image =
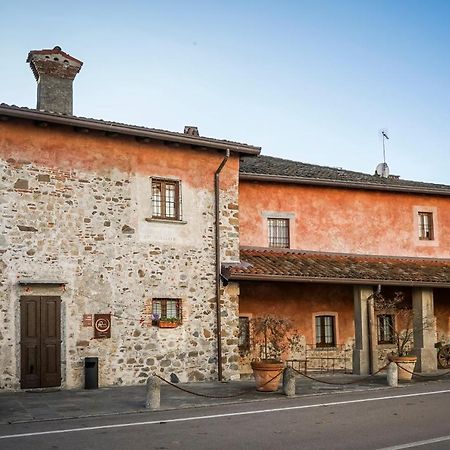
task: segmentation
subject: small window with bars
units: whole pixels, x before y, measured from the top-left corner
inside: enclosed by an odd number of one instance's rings
[[[430,212],[418,212],[419,238],[421,240],[434,240],[433,221],[433,214]]]
[[[156,298],[152,300],[152,314],[153,324],[157,324],[161,321],[167,320],[175,322],[181,322],[182,317],[181,310],[181,299]]]
[[[152,179],[152,217],[157,219],[180,220],[180,184],[178,181],[159,179]]]
[[[290,247],[289,230],[289,219],[281,218],[268,218],[268,227],[269,247],[288,248]]]
[[[250,347],[250,322],[249,317],[241,316],[239,319],[239,326],[238,345],[240,353],[243,354],[247,353]]]
[[[335,336],[335,317],[328,315],[315,316],[316,338],[316,347],[334,347],[336,343]]]
[[[389,314],[382,314],[377,316],[378,334],[378,344],[383,344],[394,343],[394,316]]]

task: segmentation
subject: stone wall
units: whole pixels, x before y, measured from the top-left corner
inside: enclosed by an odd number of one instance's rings
[[[224,379],[236,380],[240,378],[240,360],[238,344],[239,314],[239,283],[230,283],[228,286],[222,289],[221,300],[221,309],[222,313],[221,317],[222,325],[222,353],[223,375]]]
[[[1,163],[0,232],[1,271],[0,286],[0,309],[2,316],[0,327],[0,388],[19,388],[20,370],[20,294],[39,295],[42,289],[57,291],[62,299],[62,386],[70,388],[83,386],[83,357],[98,356],[100,386],[144,383],[150,373],[155,372],[173,380],[196,381],[217,379],[217,353],[215,299],[214,210],[213,175],[223,156],[213,151],[209,159],[206,152],[158,150],[151,170],[131,167],[125,170],[111,161],[110,166],[99,169],[81,164],[70,167],[54,158],[54,165],[39,161],[39,152],[46,153],[45,145],[31,152],[6,137],[0,144]],[[222,257],[224,261],[238,261],[239,231],[237,204],[237,158],[232,157],[224,170],[221,186],[221,219]],[[166,223],[151,220],[151,176],[168,176],[181,180],[182,198],[182,221]],[[224,373],[225,378],[237,378],[237,330],[238,288],[230,286],[223,290],[222,298]],[[182,324],[175,329],[162,329],[151,324],[151,298],[179,298],[182,302]],[[93,326],[83,326],[83,315],[111,312],[112,322],[111,339],[94,339]],[[46,280],[57,284],[18,286],[21,280]],[[181,171],[172,167],[183,152],[189,161]],[[67,132],[67,142],[58,151],[76,152]],[[126,152],[134,143],[120,141],[116,144]],[[152,148],[148,145],[145,150],[151,160]]]

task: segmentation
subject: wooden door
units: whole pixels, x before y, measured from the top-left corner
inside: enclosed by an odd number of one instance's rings
[[[48,297],[26,296],[20,298],[21,318],[21,388],[35,388],[60,386],[61,378],[61,351],[60,328],[60,313],[61,299],[57,297]]]

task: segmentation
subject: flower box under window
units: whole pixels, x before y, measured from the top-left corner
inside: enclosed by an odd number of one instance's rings
[[[180,321],[172,321],[160,319],[158,323],[159,328],[175,328],[179,326],[180,325]]]

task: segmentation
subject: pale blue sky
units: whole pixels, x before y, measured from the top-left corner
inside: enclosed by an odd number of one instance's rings
[[[409,179],[450,184],[450,0],[349,1],[170,1],[34,1],[0,2],[0,102],[31,107],[36,106],[36,83],[25,61],[29,49],[60,47],[85,63],[74,84],[74,114],[182,132],[184,125],[198,125],[201,135],[261,145],[265,154],[306,162],[372,173],[383,157],[379,129],[388,129],[387,161],[393,174]]]

